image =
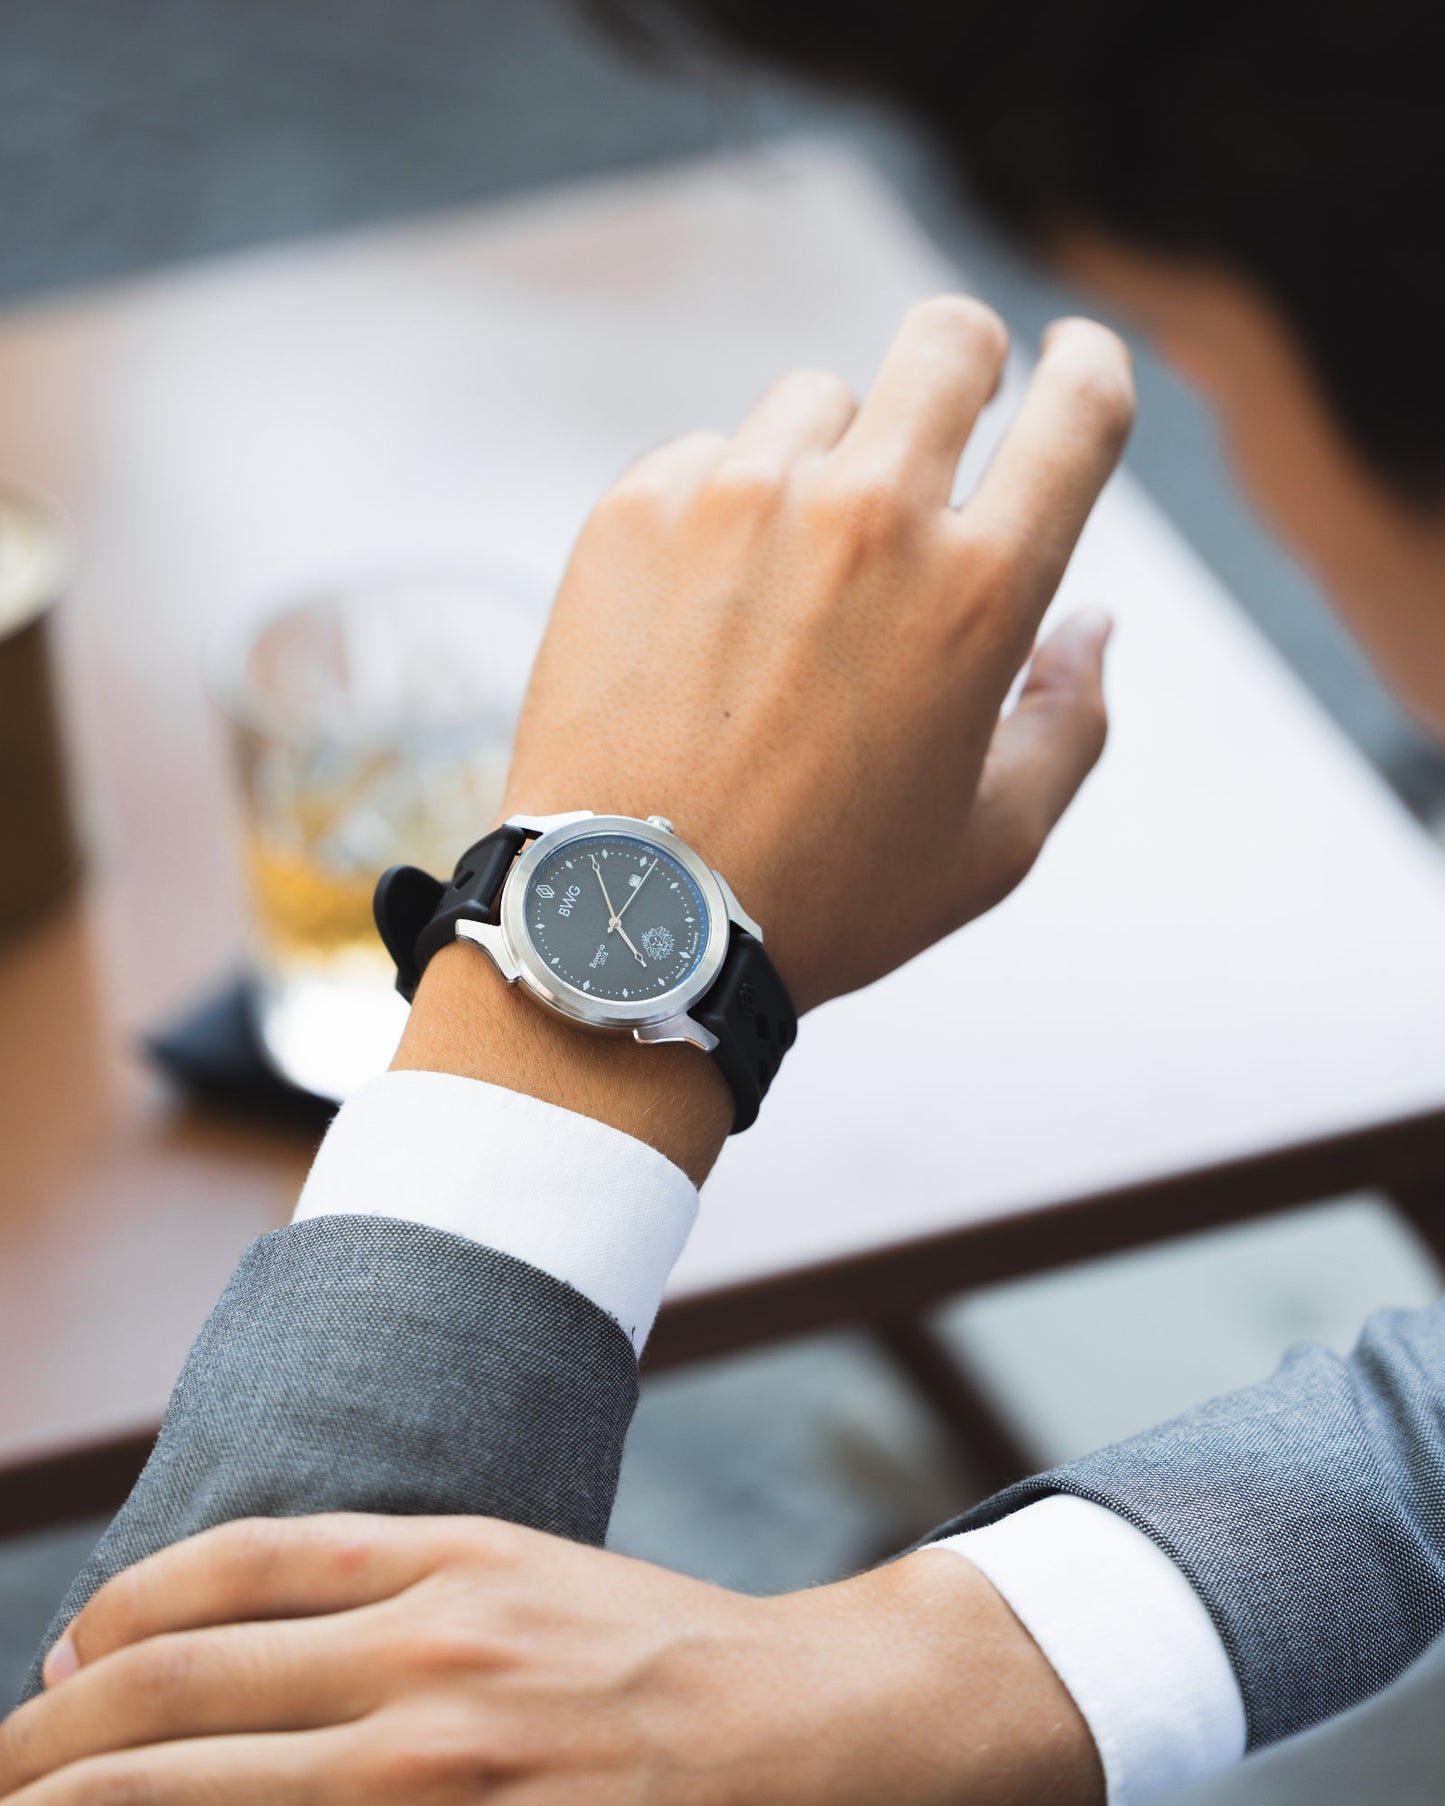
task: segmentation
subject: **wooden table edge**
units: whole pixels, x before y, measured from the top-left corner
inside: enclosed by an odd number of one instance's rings
[[[1445,1235],[1435,1228],[1435,1197],[1445,1195],[1445,1107],[995,1219],[969,1222],[925,1237],[665,1302],[647,1348],[645,1366],[650,1373],[802,1334],[915,1316],[954,1295],[1360,1190],[1378,1190],[1400,1205],[1437,1257],[1445,1251]]]

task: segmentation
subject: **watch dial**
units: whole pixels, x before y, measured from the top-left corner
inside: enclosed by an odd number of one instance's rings
[[[671,856],[646,840],[618,834],[602,834],[569,841],[538,870],[526,895],[525,923],[534,946],[556,978],[589,995],[607,1001],[633,1003],[660,996],[683,983],[698,964],[707,943],[708,912],[693,878]]]

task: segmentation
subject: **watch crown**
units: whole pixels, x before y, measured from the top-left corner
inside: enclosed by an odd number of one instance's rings
[[[670,834],[676,833],[673,823],[666,818],[659,815],[651,815],[646,818],[648,824]]]

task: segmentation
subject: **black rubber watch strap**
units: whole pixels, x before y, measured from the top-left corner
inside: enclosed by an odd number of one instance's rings
[[[797,1015],[784,985],[760,941],[734,923],[725,962],[716,982],[689,1014],[718,1038],[713,1053],[735,1096],[736,1112],[732,1134],[751,1127],[786,1052],[790,1049],[797,1035]]]
[[[382,939],[397,967],[396,989],[410,1003],[428,962],[440,949],[456,937],[457,924],[461,919],[496,924],[498,897],[508,872],[529,835],[520,829],[504,825],[475,844],[459,860],[449,885],[412,866],[393,866],[381,876],[374,897],[374,916]]]
[[[458,922],[467,920],[497,925],[500,893],[517,855],[531,835],[506,825],[480,840],[461,857],[449,885],[412,866],[392,866],[380,879],[373,899],[378,932],[397,967],[396,989],[410,1003],[426,966],[439,950],[456,938]],[[796,1038],[797,1018],[787,991],[759,940],[734,923],[722,970],[710,990],[688,1013],[717,1038],[713,1053],[735,1096],[734,1134],[752,1126],[784,1056]]]

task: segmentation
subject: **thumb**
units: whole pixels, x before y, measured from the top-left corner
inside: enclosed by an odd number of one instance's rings
[[[1016,707],[995,729],[966,834],[967,864],[984,890],[997,898],[1007,894],[1031,868],[1047,838],[1103,752],[1108,726],[1103,690],[1103,656],[1113,628],[1112,618],[1100,610],[1072,617],[1036,650]]]
[[[1033,801],[1047,813],[1046,829],[1058,820],[1101,755],[1107,737],[1108,719],[1103,690],[1104,655],[1113,631],[1113,620],[1104,610],[1090,610],[1070,618],[1036,650],[1014,711],[1000,724],[990,750],[989,764],[997,764],[999,780],[1027,785]]]

